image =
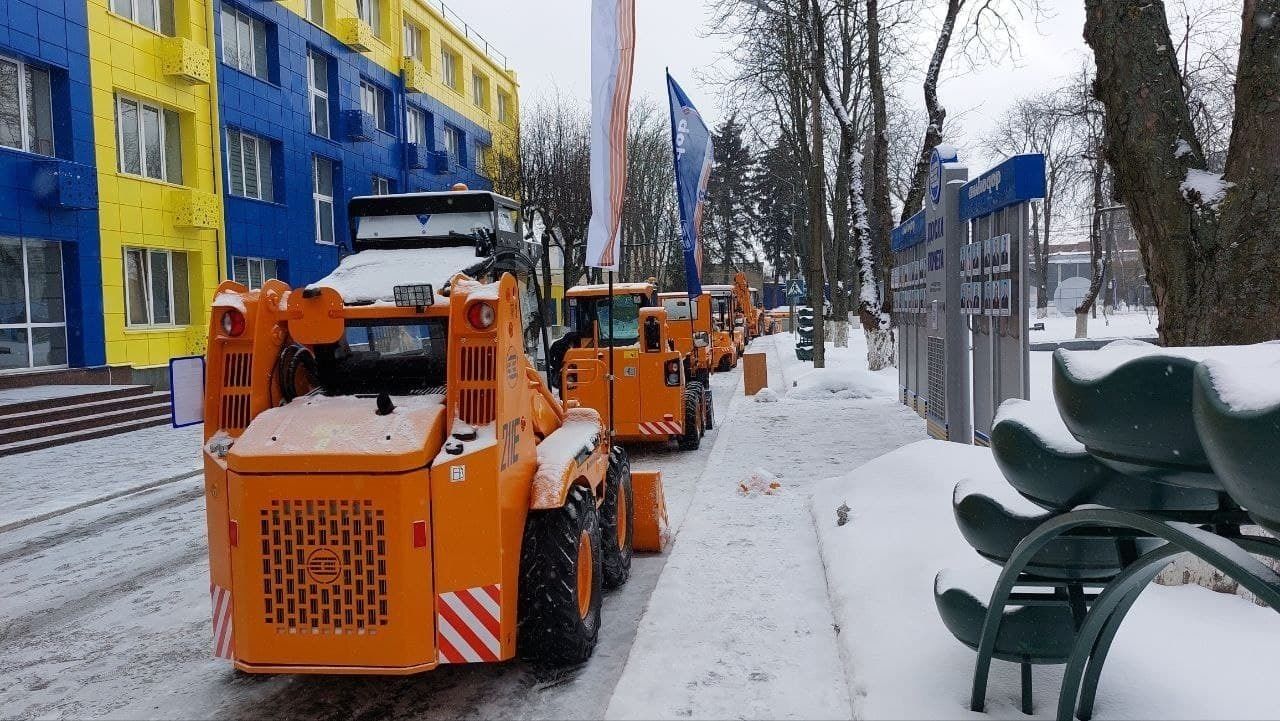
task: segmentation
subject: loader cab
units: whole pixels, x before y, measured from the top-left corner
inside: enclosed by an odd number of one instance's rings
[[[711,296],[705,292],[691,300],[686,292],[668,292],[659,294],[659,300],[666,311],[672,337],[678,350],[692,358],[693,375],[705,382],[714,366],[712,362],[712,305]]]
[[[738,359],[745,347],[745,322],[739,302],[732,285],[703,285],[704,290],[711,296],[712,324],[712,343],[715,368],[724,371],[736,366]]]

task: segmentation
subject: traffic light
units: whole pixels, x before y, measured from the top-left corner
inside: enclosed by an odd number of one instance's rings
[[[796,354],[798,359],[804,361],[812,361],[814,353],[814,312],[810,307],[797,308],[797,332],[798,338],[796,346]]]

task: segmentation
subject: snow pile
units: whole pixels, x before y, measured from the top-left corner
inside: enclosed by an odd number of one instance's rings
[[[211,306],[216,307],[232,308],[242,313],[246,313],[246,307],[244,302],[245,294],[237,292],[222,291],[217,293]],[[251,291],[255,296],[259,291]]]
[[[1185,180],[1180,186],[1180,190],[1184,198],[1193,205],[1204,206],[1217,210],[1229,190],[1235,184],[1225,181],[1221,174],[1194,168],[1188,168]]]
[[[601,417],[596,409],[581,407],[569,409],[561,426],[542,440],[537,446],[538,467],[534,481],[535,490],[554,492],[558,495],[565,472],[580,453],[592,451],[598,443],[602,430]],[[550,499],[535,497],[532,502],[536,505],[546,505]]]
[[[1154,338],[1158,336],[1158,315],[1154,312],[1149,313],[1138,311],[1117,311],[1113,309],[1094,319],[1090,319],[1087,330],[1087,338],[1099,340],[1134,338]],[[1063,341],[1075,339],[1076,321],[1074,314],[1064,315],[1058,314],[1050,297],[1049,313],[1048,317],[1031,319],[1031,324],[1044,323],[1045,331],[1030,331],[1030,339],[1031,343]]]
[[[834,364],[829,362],[827,368],[815,369],[796,378],[787,394],[787,398],[800,400],[841,399],[863,399],[893,397],[896,391],[895,382],[882,373],[873,373],[863,368],[851,367],[844,364]]]
[[[781,492],[781,484],[777,481],[777,476],[762,468],[756,468],[744,479],[739,482],[739,493],[747,497],[756,497],[762,495],[774,495]]]
[[[1204,362],[1214,389],[1228,407],[1237,412],[1262,411],[1280,404],[1280,343],[1270,342],[1258,346],[1259,352],[1247,356],[1243,355],[1210,358]]]
[[[945,718],[986,719],[1019,718],[1019,667],[998,660],[993,663],[985,715],[967,710],[975,653],[955,639],[941,622],[933,597],[935,578],[944,586],[963,588],[985,601],[1000,569],[977,556],[957,530],[952,511],[952,490],[965,477],[992,489],[1003,482],[989,450],[939,441],[921,441],[888,453],[843,476],[821,483],[813,495],[812,509],[854,704],[853,718]],[[1142,594],[1116,638],[1099,689],[1095,718],[1269,718],[1275,716],[1275,645],[1280,642],[1280,626],[1272,610],[1194,586],[1171,588],[1152,585]],[[1035,718],[1053,718],[1063,667],[1034,667]],[[849,523],[837,526],[837,511],[844,504],[854,509]],[[972,492],[978,485],[965,484],[961,491]]]
[[[1020,399],[1009,399],[1001,403],[994,420],[993,428],[1005,421],[1018,423],[1024,427],[1049,448],[1060,453],[1073,455],[1085,453],[1085,447],[1072,436],[1063,421],[1056,405],[1052,399],[1034,402]]]
[[[1270,341],[1263,343],[1241,346],[1169,347],[1163,347],[1140,341],[1130,340],[1118,340],[1098,350],[1080,351],[1060,350],[1068,372],[1076,379],[1082,381],[1097,381],[1129,361],[1148,356],[1156,356],[1187,359],[1196,362],[1214,360],[1242,366],[1252,365],[1275,358],[1280,349],[1280,341]]]
[[[308,288],[329,287],[337,291],[347,304],[394,302],[394,286],[430,283],[437,293],[446,288],[453,276],[486,260],[475,256],[475,246],[454,246],[450,247],[399,249],[369,249],[343,258],[336,269],[327,276],[312,284]]]
[[[1182,138],[1178,138],[1174,145],[1174,157],[1179,159],[1186,156],[1193,155],[1193,150],[1189,142]]]
[[[778,402],[779,398],[778,394],[770,388],[766,387],[758,390],[754,397],[755,402],[760,403],[774,403]]]
[[[1036,519],[1044,517],[1047,513],[1044,509],[1032,503],[1013,489],[1001,475],[992,476],[985,473],[976,477],[967,477],[957,482],[952,491],[952,505],[957,505],[963,500],[972,496],[983,497],[996,502],[1012,515],[1024,519]]]

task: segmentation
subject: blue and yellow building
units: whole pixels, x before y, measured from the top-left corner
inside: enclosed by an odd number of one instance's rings
[[[63,366],[163,367],[171,357],[202,352],[208,300],[220,280],[230,277],[254,287],[273,276],[297,285],[317,279],[334,267],[347,232],[346,201],[354,195],[446,189],[456,182],[487,189],[500,157],[516,152],[518,105],[515,75],[468,27],[428,0],[3,0],[0,17],[0,374]]]

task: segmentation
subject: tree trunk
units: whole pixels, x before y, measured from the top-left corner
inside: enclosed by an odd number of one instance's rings
[[[880,25],[878,14],[878,0],[866,0],[867,63],[873,115],[872,120],[869,219],[869,231],[871,238],[872,259],[878,272],[874,277],[879,277],[883,288],[889,288],[892,269],[890,239],[892,208],[890,197],[887,103],[881,52]],[[891,311],[888,295],[881,299],[881,316]],[[868,318],[863,318],[864,329],[871,330]]]
[[[1094,51],[1098,73],[1094,93],[1106,108],[1106,156],[1116,174],[1117,195],[1128,206],[1151,288],[1160,314],[1160,339],[1167,345],[1240,344],[1280,338],[1280,244],[1274,241],[1275,228],[1280,226],[1280,119],[1280,0],[1244,0],[1235,99],[1235,114],[1224,178],[1208,174],[1202,147],[1193,129],[1162,2],[1147,0],[1086,0],[1085,39]],[[1192,152],[1174,152],[1183,141]]]
[[[945,59],[963,0],[948,0],[947,11],[924,81],[923,88],[928,120],[921,151],[903,207],[901,221],[905,221],[921,209],[923,204],[931,158],[934,150],[942,141],[947,110],[938,99],[937,90],[941,69]]]
[[[1076,319],[1076,338],[1087,338],[1088,316],[1095,306],[1097,296],[1101,288],[1103,275],[1101,226],[1103,207],[1103,176],[1105,165],[1099,147],[1093,154],[1094,165],[1092,172],[1093,211],[1090,234],[1090,257],[1091,279],[1089,288],[1080,305],[1075,309]]]
[[[810,0],[810,20],[813,36],[809,84],[810,134],[812,149],[810,153],[808,195],[810,230],[807,277],[810,304],[815,315],[813,360],[815,368],[825,368],[825,299],[824,294],[825,276],[823,268],[824,232],[826,220],[823,115],[823,100],[820,74],[825,66],[825,34],[818,0]]]

